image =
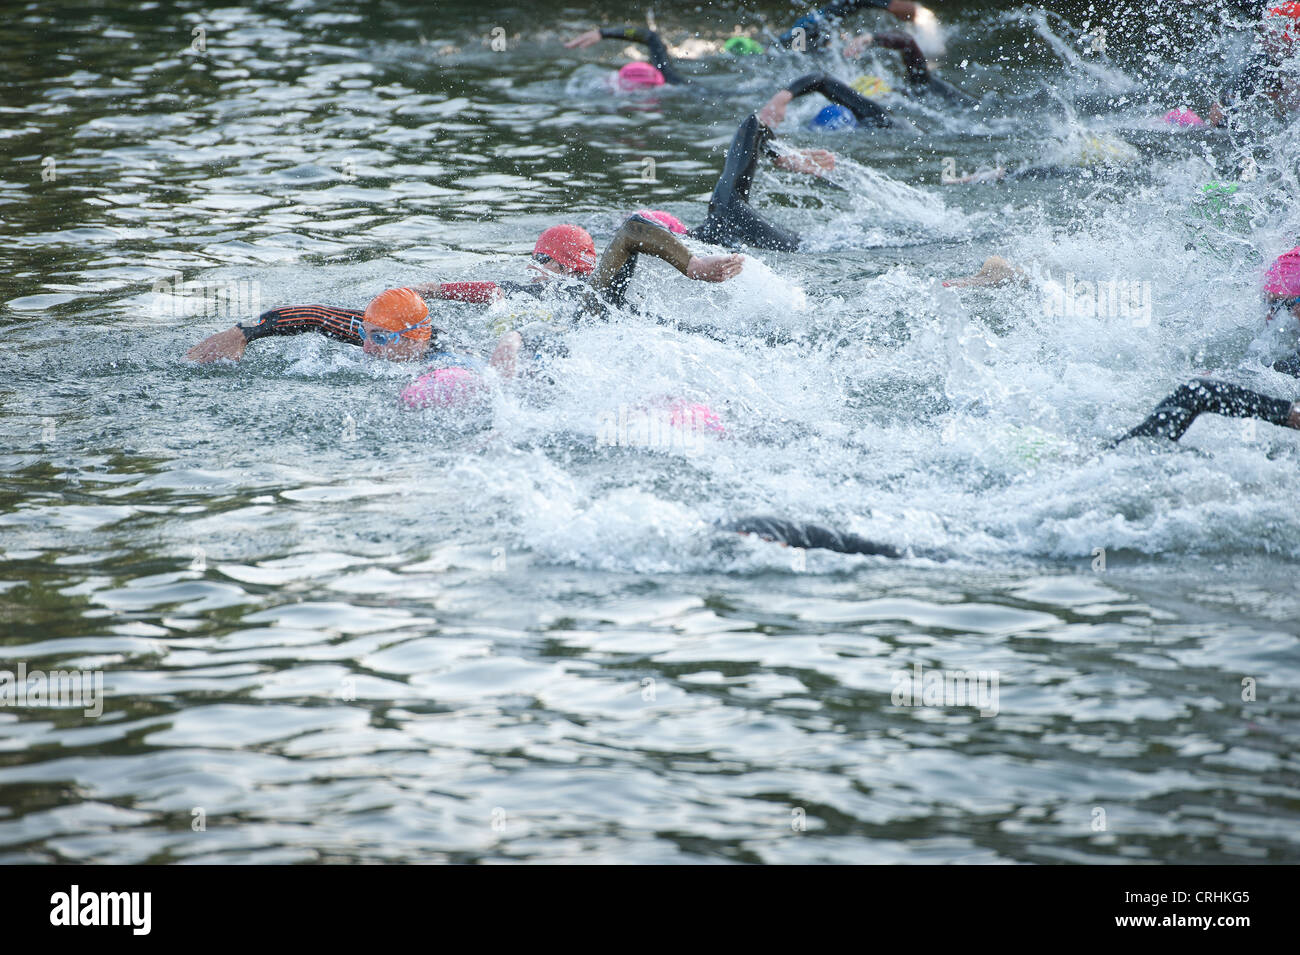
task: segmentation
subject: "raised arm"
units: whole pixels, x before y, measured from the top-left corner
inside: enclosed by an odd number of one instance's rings
[[[644,253],[660,258],[691,279],[714,282],[726,281],[740,272],[743,266],[743,257],[739,255],[694,256],[686,246],[664,228],[639,216],[631,216],[618,230],[598,263],[592,282],[593,287],[607,300],[616,305],[623,305],[627,289],[634,274],[638,255]]]
[[[187,352],[186,358],[199,363],[208,363],[222,359],[236,361],[241,358],[248,343],[263,337],[300,334],[313,332],[354,345],[361,345],[362,311],[319,305],[299,305],[281,307],[264,312],[254,324],[236,326],[208,337]]]

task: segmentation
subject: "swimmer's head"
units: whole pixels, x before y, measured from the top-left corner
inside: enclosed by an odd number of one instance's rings
[[[1184,127],[1192,127],[1205,125],[1201,117],[1190,109],[1171,109],[1163,117],[1166,124]]]
[[[732,36],[724,44],[724,51],[732,55],[738,56],[759,54],[763,52],[763,46],[749,36]]]
[[[1300,245],[1277,257],[1264,275],[1264,292],[1275,308],[1279,305],[1286,305],[1288,310],[1294,310],[1299,303],[1295,300],[1300,297]]]
[[[362,317],[363,349],[370,354],[378,354],[384,357],[401,359],[415,356],[431,338],[431,330],[428,308],[423,299],[410,288],[394,288],[382,292],[369,303]]]
[[[666,84],[662,73],[654,66],[646,62],[634,61],[626,64],[618,70],[616,81],[617,87],[623,91],[629,91],[652,88]]]
[[[482,378],[470,370],[457,367],[450,367],[432,371],[420,377],[401,392],[400,401],[409,408],[446,407],[474,402],[483,398],[487,389]]]
[[[1268,52],[1279,59],[1289,56],[1300,37],[1300,2],[1284,2],[1268,8],[1264,13],[1262,23],[1264,37],[1263,42]]]
[[[549,227],[539,236],[532,254],[535,262],[550,272],[562,275],[588,276],[594,271],[597,259],[593,239],[585,229],[572,224],[563,224]]]
[[[892,92],[892,88],[883,78],[873,75],[862,75],[853,81],[852,88],[867,97],[878,97]]]
[[[654,210],[642,209],[633,214],[659,224],[674,234],[685,234],[688,230],[684,223],[672,214],[662,210]]]
[[[810,122],[811,127],[816,129],[831,130],[852,129],[857,127],[857,121],[852,111],[839,104],[832,104],[823,108]]]

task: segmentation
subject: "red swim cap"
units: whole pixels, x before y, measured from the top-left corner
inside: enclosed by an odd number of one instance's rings
[[[1300,295],[1300,245],[1278,256],[1265,274],[1264,290],[1266,294],[1287,297]]]
[[[428,315],[428,307],[422,298],[410,288],[394,288],[382,292],[371,301],[364,312],[362,320],[390,331],[402,332],[403,337],[418,341],[424,341],[430,338],[431,330],[428,324],[417,328],[411,327],[424,322]]]
[[[533,255],[544,255],[563,267],[583,275],[592,274],[596,264],[596,253],[593,239],[587,231],[579,226],[568,224],[562,224],[546,229],[538,238],[533,251]]]
[[[1291,1],[1270,8],[1264,13],[1263,22],[1273,38],[1282,40],[1288,46],[1300,38],[1300,2]]]
[[[645,62],[636,61],[626,64],[618,71],[617,82],[620,89],[629,90],[657,87],[665,84],[665,79],[662,73],[654,66]]]

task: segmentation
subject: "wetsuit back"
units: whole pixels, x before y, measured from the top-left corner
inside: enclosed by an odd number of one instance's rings
[[[899,549],[890,545],[872,541],[855,534],[837,531],[819,524],[798,522],[763,516],[747,516],[722,525],[724,530],[745,534],[752,534],[765,540],[785,544],[792,547],[810,549],[825,549],[841,553],[881,556],[896,558],[906,556]]]

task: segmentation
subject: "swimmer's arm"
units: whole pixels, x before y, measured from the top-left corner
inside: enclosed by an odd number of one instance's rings
[[[924,55],[915,39],[909,35],[898,31],[874,33],[873,38],[876,45],[899,52],[905,69],[907,83],[916,86],[928,86],[931,79]]]
[[[315,332],[337,340],[358,346],[362,344],[361,331],[362,311],[312,305],[308,306],[288,306],[270,310],[262,314],[256,323],[249,325],[239,325],[208,337],[187,352],[186,358],[202,364],[220,360],[239,361],[249,343],[263,337],[301,334]]]
[[[796,79],[774,97],[764,109],[766,111],[780,100],[772,116],[778,124],[783,119],[785,106],[793,99],[817,92],[831,102],[847,107],[861,123],[884,126],[891,125],[888,116],[882,108],[846,84],[823,73],[810,73]],[[774,127],[760,112],[760,120],[770,128]],[[789,97],[782,97],[787,92]]]
[[[667,230],[640,217],[634,216],[627,220],[614,236],[601,258],[592,281],[592,287],[619,305],[635,270],[636,256],[641,253],[652,255],[667,262],[688,278],[702,281],[719,282],[732,278],[743,269],[743,256],[731,255],[699,257],[692,254],[689,249]]]
[[[424,299],[435,299],[480,304],[488,304],[504,296],[501,286],[493,282],[470,282],[440,283],[434,282],[409,286],[413,290]]]
[[[489,365],[493,368],[502,379],[511,379],[516,375],[518,354],[522,344],[522,337],[519,332],[511,330],[501,336],[489,361]]]

